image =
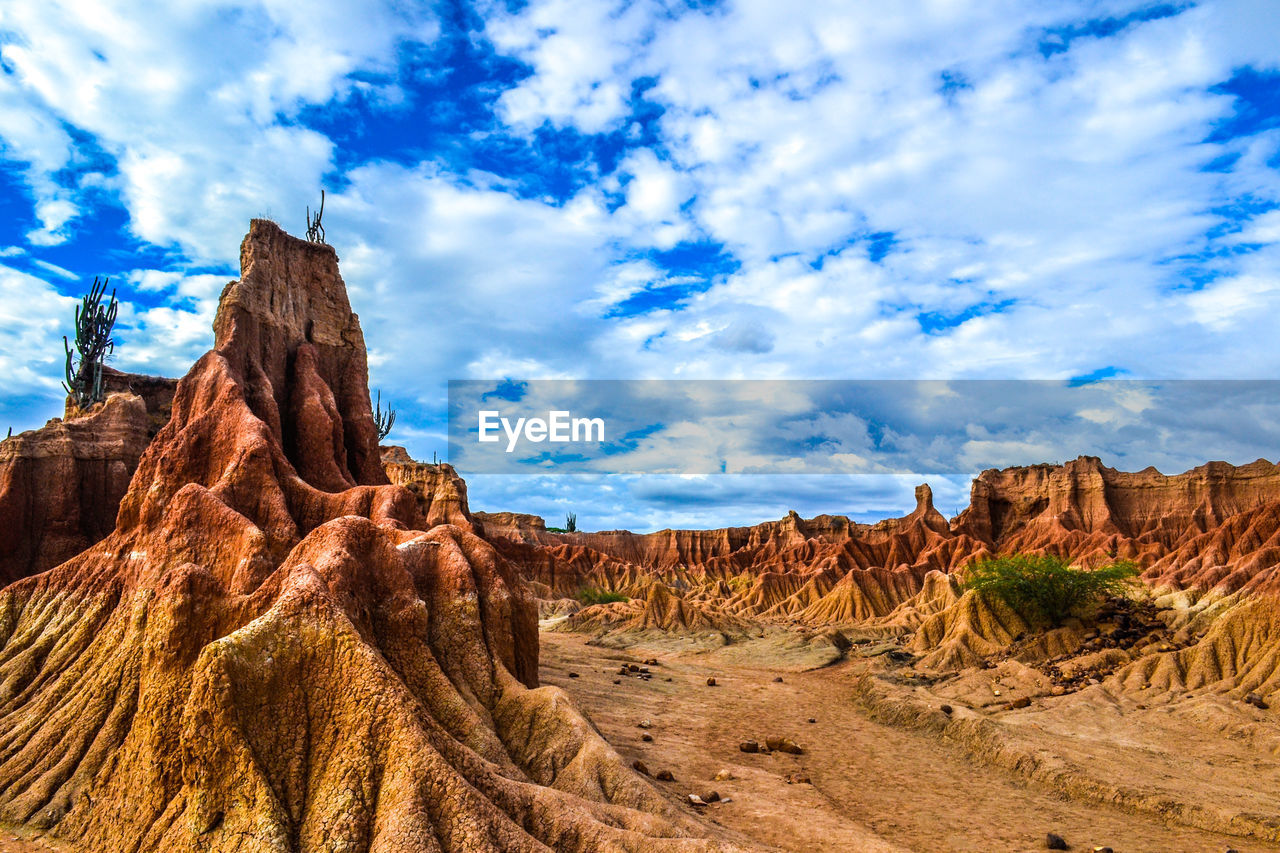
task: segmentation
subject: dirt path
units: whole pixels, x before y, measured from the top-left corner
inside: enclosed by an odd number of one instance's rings
[[[861,715],[849,698],[856,674],[848,663],[805,673],[782,673],[783,683],[773,681],[778,671],[724,663],[705,656],[631,650],[624,652],[587,646],[582,635],[542,633],[541,679],[566,689],[625,758],[642,760],[652,772],[671,770],[677,782],[654,784],[675,798],[714,790],[733,801],[708,808],[707,819],[761,842],[793,851],[1035,851],[1045,849],[1046,832],[1056,832],[1077,851],[1107,845],[1117,853],[1222,853],[1230,848],[1243,853],[1280,850],[1279,846],[1164,825],[1147,816],[1125,814],[1113,808],[1065,800],[1047,792],[1029,789],[1002,772],[975,768],[952,749],[926,736],[874,723]],[[746,754],[738,750],[739,741],[775,735],[791,736],[807,749],[803,756]],[[637,662],[651,656],[661,661],[650,681],[618,676],[619,662]],[[807,775],[813,784],[786,782],[788,773]],[[723,769],[737,777],[729,781],[711,781]],[[647,718],[653,726],[646,730],[636,725]],[[717,687],[706,686],[708,675],[717,678]]]

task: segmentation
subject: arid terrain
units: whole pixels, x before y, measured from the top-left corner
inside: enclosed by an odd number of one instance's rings
[[[1075,851],[1280,851],[1280,477],[1266,460],[1237,467],[1215,461],[1178,475],[1114,471],[1097,458],[982,473],[962,514],[945,519],[922,484],[913,513],[866,526],[835,515],[708,531],[556,533],[534,515],[471,512],[465,483],[449,465],[417,463],[399,446],[380,446],[369,397],[366,346],[331,247],[292,238],[268,220],[254,220],[241,248],[241,276],[221,293],[213,348],[179,380],[114,374],[106,401],[0,443],[0,573],[0,846],[0,850],[383,851],[1039,850],[1057,834]],[[1050,628],[961,583],[975,560],[1011,553],[1055,554],[1086,567],[1128,558],[1142,570],[1138,581]]]

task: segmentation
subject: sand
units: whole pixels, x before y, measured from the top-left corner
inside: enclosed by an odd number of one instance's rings
[[[1117,851],[1280,851],[1279,845],[1164,823],[1154,816],[1076,799],[969,759],[960,744],[949,744],[931,734],[872,721],[854,698],[856,685],[869,663],[858,659],[804,672],[784,671],[742,662],[742,649],[729,661],[725,656],[635,648],[617,650],[588,645],[584,636],[543,631],[540,679],[565,689],[627,760],[642,760],[652,773],[670,769],[677,781],[653,783],[675,801],[714,790],[732,801],[707,807],[704,814],[732,840],[748,839],[788,851],[1028,851],[1045,849],[1046,832],[1058,833],[1077,851],[1107,845]],[[790,736],[806,749],[802,756],[744,754],[737,746],[743,739]],[[650,681],[618,676],[620,663],[637,663],[651,656],[661,662]],[[1020,722],[1046,744],[1069,748],[1063,737],[1033,722]],[[1260,785],[1269,787],[1276,756],[1266,751],[1257,755]],[[1124,757],[1098,768],[1101,773],[1124,774]],[[1178,715],[1166,714],[1160,737],[1169,737]],[[1206,764],[1201,779],[1180,781],[1212,785],[1213,768]],[[787,774],[808,776],[813,783],[787,783]],[[1166,773],[1190,772],[1190,765],[1165,767]],[[722,769],[737,777],[727,781],[712,781]],[[1144,779],[1118,779],[1139,787]],[[1132,750],[1153,749],[1138,741]],[[706,686],[707,677],[716,677],[716,687]],[[647,718],[650,729],[636,726]]]

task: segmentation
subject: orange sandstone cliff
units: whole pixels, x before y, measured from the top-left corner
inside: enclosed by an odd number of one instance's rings
[[[179,381],[168,422],[144,451],[107,536],[48,572],[13,583],[0,597],[0,819],[42,827],[94,850],[267,851],[301,849],[402,851],[721,850],[629,768],[556,688],[537,688],[538,645],[533,597],[508,563],[465,525],[465,507],[434,486],[424,510],[423,493],[387,482],[370,408],[364,344],[331,248],[291,238],[271,222],[255,220],[241,248],[241,278],[225,288],[217,313],[215,346]],[[139,405],[111,398],[104,413]]]
[[[114,529],[117,510],[145,448],[168,418],[176,380],[123,373],[104,367],[105,400],[85,413],[68,403],[66,417],[52,420],[44,427],[0,441],[0,583],[7,583],[58,565],[108,535]]]

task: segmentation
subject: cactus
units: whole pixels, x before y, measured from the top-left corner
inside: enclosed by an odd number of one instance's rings
[[[385,413],[381,408],[380,401],[380,390],[377,393],[377,401],[374,413],[375,425],[377,429],[379,442],[385,439],[393,427],[396,417],[396,411],[389,406]]]
[[[307,212],[307,238],[310,242],[322,244],[326,243],[325,236],[325,232],[321,221],[323,213],[325,196],[325,192],[322,188],[321,195],[321,204],[319,209],[313,220],[308,205]]]
[[[66,379],[63,386],[78,408],[85,409],[102,400],[102,367],[107,355],[113,352],[115,342],[110,336],[119,310],[114,288],[107,306],[103,306],[102,301],[109,278],[101,281],[95,277],[90,293],[82,298],[82,303],[76,310],[75,351],[64,335],[64,348],[66,352],[65,373]]]
[[[564,531],[572,533],[577,531],[577,518],[576,513],[567,513]]]

